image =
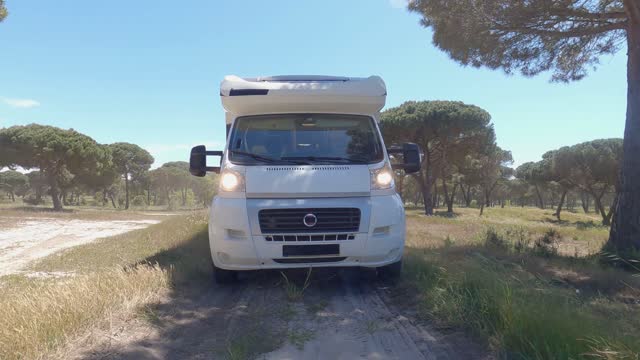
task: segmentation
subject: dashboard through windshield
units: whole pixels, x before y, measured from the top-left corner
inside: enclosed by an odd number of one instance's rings
[[[365,164],[380,162],[383,158],[382,145],[373,119],[367,116],[322,114],[285,114],[283,115],[266,115],[241,117],[235,121],[229,144],[229,159],[234,163],[252,165],[268,163],[281,164]]]

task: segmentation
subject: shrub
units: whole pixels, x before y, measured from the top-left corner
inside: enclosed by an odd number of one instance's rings
[[[30,205],[39,205],[44,204],[44,201],[41,197],[39,201],[34,195],[30,194],[24,197],[23,198],[23,202]]]
[[[510,244],[508,240],[494,228],[490,227],[486,229],[482,236],[483,240],[485,246],[492,248],[507,250],[510,248]]]
[[[521,227],[514,227],[506,229],[506,237],[512,240],[514,250],[518,253],[522,253],[526,252],[530,248],[531,240],[531,235],[529,231],[524,227],[520,226]]]
[[[559,244],[562,237],[558,231],[553,228],[549,228],[542,236],[535,241],[534,247],[534,251],[538,254],[547,257],[553,256],[557,255],[558,251]]]
[[[422,256],[407,256],[407,280],[415,284],[423,293],[421,308],[423,315],[450,326],[463,328],[490,343],[492,348],[498,351],[497,358],[518,359],[572,359],[585,358],[620,359],[624,358],[637,359],[639,347],[632,329],[619,326],[608,317],[596,315],[591,304],[580,301],[572,291],[541,285],[537,277],[521,276],[513,268],[490,256],[478,256],[474,254],[453,264],[447,259],[426,259]]]
[[[145,208],[147,205],[146,201],[146,197],[143,195],[137,195],[132,199],[131,204],[132,206],[137,207]]]

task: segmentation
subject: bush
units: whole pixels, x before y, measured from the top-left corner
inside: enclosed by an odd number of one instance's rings
[[[135,207],[146,208],[146,207],[148,204],[146,202],[146,197],[143,195],[138,195],[134,197],[131,202],[131,205]]]
[[[487,228],[482,236],[484,245],[491,248],[495,248],[499,249],[508,250],[511,246],[508,240],[501,234],[495,229],[491,227]]]
[[[44,202],[43,198],[40,198],[39,202],[38,200],[34,195],[30,194],[24,197],[23,198],[23,202],[30,205],[39,205],[44,204]]]
[[[494,350],[498,351],[497,358],[518,359],[570,359],[587,358],[620,359],[624,358],[637,359],[640,348],[632,329],[623,327],[606,316],[597,315],[592,304],[579,300],[573,291],[542,285],[537,277],[520,274],[511,266],[505,266],[504,261],[495,259],[489,254],[474,253],[462,260],[451,261],[440,257],[432,260],[414,254],[406,258],[406,278],[423,292],[422,314],[445,325],[463,328],[489,343]]]
[[[534,248],[534,252],[542,256],[549,257],[557,255],[558,251],[559,244],[561,240],[561,235],[557,230],[553,228],[549,228],[542,236],[535,241]]]
[[[518,253],[523,253],[529,250],[531,242],[531,235],[529,231],[524,227],[521,226],[519,227],[508,228],[506,231],[506,236],[512,241],[513,245],[513,249]]]

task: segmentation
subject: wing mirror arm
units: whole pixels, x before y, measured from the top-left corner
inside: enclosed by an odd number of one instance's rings
[[[206,147],[203,145],[199,145],[191,148],[190,159],[190,173],[195,176],[202,177],[206,175],[206,172],[220,173],[220,166],[213,167],[207,166],[206,156],[219,156],[222,160],[223,151],[216,151],[206,150]]]

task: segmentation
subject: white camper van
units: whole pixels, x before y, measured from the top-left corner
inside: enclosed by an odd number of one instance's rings
[[[393,169],[401,168],[409,174],[420,169],[420,152],[417,145],[408,143],[386,149],[377,122],[386,97],[386,86],[380,77],[357,78],[320,76],[280,76],[249,78],[228,76],[221,82],[220,95],[226,113],[227,139],[224,151],[209,151],[203,146],[195,146],[191,151],[190,170],[194,176],[204,176],[207,171],[220,173],[220,187],[210,209],[209,240],[216,282],[228,282],[235,279],[238,271],[249,270],[312,267],[370,267],[391,275],[399,275],[405,238],[405,215],[403,205],[395,189]],[[207,167],[207,156],[220,156],[220,167]]]

